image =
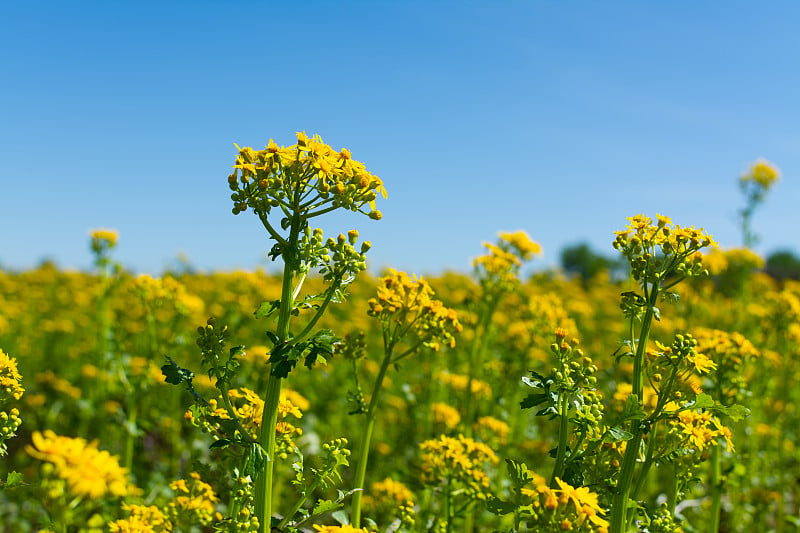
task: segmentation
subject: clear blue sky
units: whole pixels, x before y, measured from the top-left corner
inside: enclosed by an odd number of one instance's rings
[[[561,247],[583,241],[611,255],[613,235],[633,213],[670,215],[676,223],[706,227],[724,247],[741,244],[736,212],[743,204],[736,180],[756,158],[764,157],[781,168],[782,178],[753,219],[762,255],[782,247],[800,250],[797,209],[800,192],[800,3],[793,1],[749,2],[573,2],[559,1],[477,2],[385,1],[337,2],[195,1],[0,2],[0,266],[26,268],[49,256],[64,267],[89,268],[88,231],[99,226],[118,229],[121,239],[116,258],[135,271],[159,272],[183,252],[200,269],[252,268],[264,263],[270,244],[252,213],[233,217],[226,180],[236,153],[234,143],[262,148],[272,136],[279,144],[293,144],[295,131],[318,133],[335,148],[346,147],[384,181],[389,192],[380,223],[356,215],[333,216],[324,225],[327,233],[357,227],[373,244],[371,267],[392,266],[422,274],[465,269],[497,231],[524,229],[545,248],[539,266],[556,265]]]

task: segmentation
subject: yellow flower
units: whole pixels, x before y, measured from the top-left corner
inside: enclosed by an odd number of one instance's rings
[[[749,171],[740,178],[740,181],[744,183],[751,182],[758,185],[765,190],[768,189],[779,179],[780,175],[779,170],[771,163],[763,159],[759,159],[750,167]]]
[[[111,229],[95,229],[90,231],[91,243],[91,247],[94,252],[97,253],[110,249],[116,246],[118,239],[118,231]]]
[[[125,519],[117,520],[108,524],[111,533],[167,533],[172,531],[172,525],[158,507],[154,506],[132,505],[123,502],[122,508],[130,513],[129,517]]]
[[[461,419],[460,415],[456,409],[444,403],[438,402],[431,404],[433,414],[433,419],[435,423],[443,425],[448,429],[454,429],[460,423]]]
[[[22,378],[18,371],[16,359],[10,357],[0,349],[0,401],[12,398],[19,401],[25,390],[21,385]]]
[[[351,525],[333,526],[323,526],[314,524],[313,528],[319,533],[369,533],[369,530],[366,528],[355,528]]]
[[[609,523],[598,515],[605,514],[605,510],[600,507],[598,501],[598,494],[594,493],[587,487],[583,487],[575,488],[558,478],[555,478],[560,490],[559,500],[565,504],[572,503],[581,521],[587,519],[595,525],[603,527],[608,527]]]
[[[110,455],[107,451],[97,450],[97,442],[87,443],[84,439],[59,436],[49,429],[44,432],[35,431],[32,436],[33,445],[26,446],[27,453],[33,457],[53,464],[55,475],[66,481],[70,491],[74,496],[95,499],[106,497],[122,497],[137,491],[130,483],[127,469],[120,466],[117,457]]]

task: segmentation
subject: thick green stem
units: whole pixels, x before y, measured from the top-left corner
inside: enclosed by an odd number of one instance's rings
[[[611,527],[609,531],[612,533],[623,533],[627,527],[627,510],[630,490],[642,437],[642,431],[638,426],[639,422],[635,421],[637,426],[633,433],[633,437],[627,441],[626,450],[623,460],[622,468],[617,487],[617,491],[612,500],[611,519]]]
[[[559,440],[557,450],[556,460],[550,480],[550,487],[556,488],[555,477],[563,478],[563,472],[566,459],[566,447],[569,434],[568,398],[563,396],[559,396],[559,413],[560,417],[559,436]]]
[[[632,420],[630,430],[633,436],[627,443],[616,494],[612,500],[611,533],[623,533],[627,525],[627,510],[630,491],[643,434],[640,420]],[[643,401],[644,360],[655,308],[659,293],[659,281],[655,281],[647,294],[646,306],[639,337],[634,356],[634,370],[632,394],[636,395],[639,403]],[[640,482],[644,481],[640,477]]]
[[[367,412],[367,422],[365,430],[361,437],[361,441],[359,449],[359,457],[354,484],[355,493],[353,494],[351,512],[351,522],[356,529],[360,527],[361,504],[371,439],[373,432],[376,419],[376,413],[383,382],[387,371],[392,361],[392,344],[386,348],[386,353],[374,385]]]
[[[676,507],[679,488],[678,483],[678,475],[677,468],[673,466],[673,474],[671,477],[671,482],[670,489],[667,494],[667,507],[670,513],[670,514],[674,516]]]
[[[265,533],[271,526],[273,491],[273,476],[275,460],[275,437],[282,379],[271,372],[264,397],[264,407],[259,440],[265,454],[265,466],[256,477],[255,496],[256,514],[259,520],[259,533]],[[300,220],[297,216],[292,222],[288,244],[288,248],[284,254],[284,269],[277,331],[278,341],[276,347],[288,341],[291,313],[293,306],[293,283],[296,272],[296,259],[294,255],[297,245],[300,228]]]

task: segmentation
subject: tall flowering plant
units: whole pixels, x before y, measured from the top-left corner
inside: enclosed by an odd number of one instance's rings
[[[326,240],[321,229],[310,227],[313,219],[339,209],[362,213],[377,221],[383,216],[374,206],[378,195],[387,196],[382,181],[372,174],[345,149],[336,151],[316,136],[310,138],[300,131],[295,145],[283,147],[271,140],[263,150],[240,148],[228,180],[235,215],[249,211],[256,215],[273,243],[269,256],[284,263],[280,300],[263,302],[254,313],[259,318],[275,317],[276,326],[265,333],[272,344],[266,370],[269,375],[264,389],[256,392],[263,403],[258,435],[254,437],[234,407],[228,400],[238,368],[237,357],[243,354],[243,347],[233,347],[228,354],[223,352],[224,329],[212,321],[200,331],[199,342],[210,377],[216,380],[229,422],[224,423],[232,438],[223,438],[224,444],[238,443],[249,450],[242,459],[243,471],[252,470],[255,476],[254,503],[260,533],[270,530],[273,513],[273,483],[277,441],[282,437],[276,433],[280,414],[282,383],[301,360],[309,369],[317,362],[325,363],[339,339],[330,331],[317,329],[316,325],[330,304],[341,300],[346,286],[365,268],[366,254],[370,247],[369,241],[358,244],[358,233],[356,229]],[[301,296],[302,284],[312,270],[321,274],[326,284],[323,293]],[[168,380],[175,383],[186,382],[189,375],[171,361],[165,368]],[[310,317],[302,325],[292,327],[301,313]],[[288,516],[278,523],[282,527],[293,518]],[[335,467],[346,464],[343,459],[335,462]]]

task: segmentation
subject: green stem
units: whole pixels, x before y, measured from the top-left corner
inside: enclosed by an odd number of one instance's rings
[[[469,436],[473,436],[472,424],[474,420],[474,408],[472,388],[477,365],[483,358],[483,353],[485,344],[483,337],[488,334],[489,326],[497,304],[498,297],[488,296],[488,304],[483,310],[476,325],[475,334],[470,351],[468,363],[468,378],[466,390],[465,421],[468,427]]]
[[[711,508],[709,516],[708,531],[715,533],[719,531],[721,508],[721,496],[722,492],[721,477],[721,456],[720,445],[712,446],[710,459],[711,465],[711,480],[710,484],[712,500]]]
[[[627,510],[630,491],[643,434],[640,420],[631,420],[630,429],[633,436],[627,443],[616,494],[612,500],[611,533],[621,533],[625,530],[627,522]],[[644,359],[659,291],[659,282],[657,279],[648,292],[645,284],[646,307],[634,358],[634,369],[632,393],[637,396],[638,402],[642,402],[643,392]]]
[[[568,402],[568,398],[561,394],[559,397],[559,413],[560,417],[559,436],[559,440],[557,450],[556,460],[550,480],[550,486],[556,489],[556,477],[563,478],[563,473],[566,457],[566,447],[569,431]]]
[[[648,438],[647,447],[644,461],[635,486],[634,487],[630,497],[635,500],[637,499],[645,483],[649,470],[654,462],[653,458],[654,456],[656,437],[658,425],[659,424],[655,423]]]
[[[670,489],[667,494],[667,507],[670,513],[670,514],[674,516],[677,503],[678,489],[678,476],[677,467],[672,467],[673,472],[672,472]]]
[[[451,489],[451,485],[450,478],[448,478],[446,487],[445,500],[445,511],[446,529],[446,533],[451,533],[451,499],[452,497],[450,487]]]
[[[265,467],[256,475],[255,498],[256,514],[259,520],[259,533],[265,533],[271,526],[273,491],[273,476],[275,460],[276,427],[277,423],[282,378],[273,374],[271,368],[264,401],[264,407],[259,440],[266,456]],[[293,306],[293,283],[296,272],[296,252],[301,222],[300,218],[296,216],[292,221],[288,243],[283,255],[284,263],[281,298],[278,321],[278,346],[286,342],[289,337],[289,329],[291,313]]]
[[[642,430],[638,427],[639,421],[634,421],[637,426],[631,439],[627,441],[627,445],[616,491],[617,491],[612,500],[611,519],[611,527],[609,531],[612,533],[622,533],[626,531],[627,519],[627,511],[630,489],[633,478],[637,458],[640,445],[642,438]]]
[[[354,483],[355,492],[352,499],[351,516],[352,525],[356,528],[360,528],[361,504],[370,444],[376,419],[376,412],[384,379],[392,360],[392,356],[393,344],[389,344],[386,348],[384,359],[375,382],[367,411],[367,422],[365,430],[361,437],[361,441],[359,449],[359,456]]]

